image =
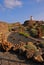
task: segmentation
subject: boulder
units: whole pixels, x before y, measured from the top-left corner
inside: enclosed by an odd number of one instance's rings
[[[38,56],[34,56],[34,59],[39,62],[43,62],[44,61],[41,55],[36,55]]]

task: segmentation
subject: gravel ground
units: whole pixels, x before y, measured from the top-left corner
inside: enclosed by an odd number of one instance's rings
[[[40,64],[42,63],[38,63],[31,60],[27,60],[21,59],[17,56],[19,55],[13,53],[13,54],[9,52],[0,52],[0,65],[38,65],[36,64],[40,65],[44,65],[44,63]]]

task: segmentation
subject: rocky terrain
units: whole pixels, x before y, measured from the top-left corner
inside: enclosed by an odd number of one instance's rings
[[[6,65],[4,64],[9,65],[38,65],[36,64],[40,65],[44,65],[44,39],[41,37],[44,35],[44,31],[43,33],[42,35],[41,30],[41,24],[38,28],[38,22],[36,26],[36,24],[33,25],[31,22],[30,24],[32,24],[31,26],[27,24],[28,25],[22,24],[19,23],[19,22],[11,24],[6,23],[4,22],[0,22],[0,65]],[[44,30],[42,26],[42,30],[43,32]],[[40,52],[37,51],[38,49],[39,51]]]

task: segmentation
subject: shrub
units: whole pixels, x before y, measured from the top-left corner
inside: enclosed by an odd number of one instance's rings
[[[33,27],[30,31],[30,35],[34,37],[37,37],[38,35],[38,31],[34,28]]]
[[[11,31],[12,27],[13,26],[8,26],[8,31]]]
[[[31,44],[27,44],[25,47],[26,49],[33,50],[36,52],[37,51],[37,47],[33,44],[29,43]]]
[[[31,36],[27,33],[23,32],[19,32],[19,34],[23,35],[23,36],[27,37]]]

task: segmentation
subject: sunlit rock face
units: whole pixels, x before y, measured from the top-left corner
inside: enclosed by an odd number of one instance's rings
[[[43,62],[43,59],[41,55],[36,55],[38,56],[34,57],[35,60],[39,62]]]
[[[6,33],[8,30],[8,24],[4,22],[0,22],[0,32]]]
[[[41,37],[44,39],[44,36]]]

